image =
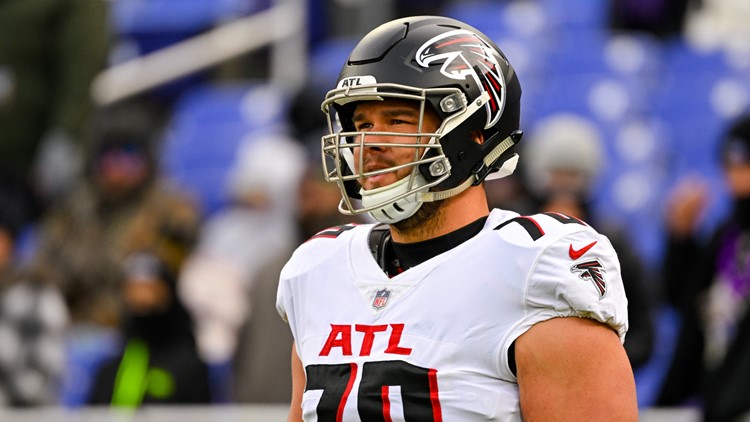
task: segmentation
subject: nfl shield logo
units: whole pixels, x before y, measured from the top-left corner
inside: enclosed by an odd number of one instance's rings
[[[383,289],[376,292],[376,294],[372,304],[373,308],[378,310],[383,308],[386,306],[391,292],[387,289]]]

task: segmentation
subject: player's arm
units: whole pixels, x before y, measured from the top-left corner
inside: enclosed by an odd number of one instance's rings
[[[292,389],[292,395],[290,409],[288,416],[288,422],[302,422],[302,411],[301,404],[306,381],[306,375],[301,361],[296,350],[295,344],[294,346],[293,344],[291,354]]]
[[[599,421],[638,421],[637,401],[633,373],[623,347],[616,333],[606,325],[587,318],[568,317],[550,319],[536,324],[516,340],[515,353],[522,416],[525,421],[569,421],[576,420]]]

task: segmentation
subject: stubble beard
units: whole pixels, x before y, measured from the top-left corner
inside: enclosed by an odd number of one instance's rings
[[[390,225],[398,233],[413,235],[417,235],[420,237],[430,237],[429,234],[441,225],[442,215],[441,210],[444,204],[444,200],[431,202],[424,202],[413,216]]]

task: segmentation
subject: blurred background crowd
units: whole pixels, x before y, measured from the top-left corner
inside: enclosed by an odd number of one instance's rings
[[[322,182],[319,147],[324,121],[319,105],[357,39],[380,23],[399,16],[437,13],[468,22],[495,40],[517,70],[523,87],[521,169],[509,178],[487,182],[491,205],[525,213],[552,211],[579,216],[610,237],[618,253],[629,299],[631,326],[625,346],[634,368],[641,408],[689,407],[701,410],[708,420],[729,420],[750,410],[750,318],[747,314],[750,289],[750,8],[743,0],[0,0],[0,407],[57,406],[76,408],[93,404],[137,408],[145,404],[287,403],[289,396],[289,330],[275,312],[276,276],[294,248],[321,229],[353,220],[338,214],[339,190]]]

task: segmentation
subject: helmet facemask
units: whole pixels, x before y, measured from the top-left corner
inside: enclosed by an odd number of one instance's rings
[[[470,26],[449,18],[429,16],[417,16],[390,21],[368,33],[351,53],[340,74],[336,88],[328,93],[322,107],[328,119],[330,134],[322,138],[323,160],[327,180],[338,184],[342,194],[339,210],[348,215],[368,213],[377,220],[391,224],[411,217],[424,202],[440,201],[455,196],[488,178],[493,179],[512,174],[518,159],[514,149],[522,134],[519,130],[521,88],[512,66],[493,42]],[[386,101],[391,99],[413,100],[419,105],[419,123],[416,133],[389,133],[354,129],[354,110],[360,102]],[[398,165],[389,161],[390,168],[375,165],[362,155],[366,148],[372,148],[368,153],[380,153],[375,148],[411,148],[413,153],[406,164],[405,155],[392,150],[383,152],[399,157]],[[423,119],[427,110],[436,112],[439,127],[432,132],[426,132]],[[390,172],[398,172],[398,182],[389,177],[366,180]],[[363,191],[361,182],[373,189]],[[372,137],[389,137],[379,146],[381,139]],[[390,186],[378,187],[385,182],[392,182]],[[365,164],[369,172],[359,171]]]
[[[438,195],[429,191],[449,178],[451,167],[450,160],[446,157],[440,139],[459,126],[482,106],[482,101],[469,106],[463,93],[458,88],[442,88],[422,89],[393,84],[371,84],[354,87],[346,87],[330,91],[321,107],[327,116],[330,134],[322,137],[323,163],[327,181],[337,183],[342,193],[339,211],[347,215],[369,213],[375,220],[390,224],[403,220],[413,215],[423,203],[447,198],[452,195]],[[383,101],[390,98],[415,101],[419,109],[418,129],[416,133],[361,131],[355,130],[352,120],[355,104],[362,101]],[[372,171],[356,170],[364,168],[364,149],[373,147],[388,148],[405,148],[413,150],[413,159],[408,162]],[[406,168],[412,169],[406,176],[387,186],[366,190],[361,187],[360,182],[368,177],[399,171]],[[445,117],[435,132],[423,131],[425,112],[436,103]],[[386,136],[396,138],[403,138],[403,142],[378,142],[373,136]]]

